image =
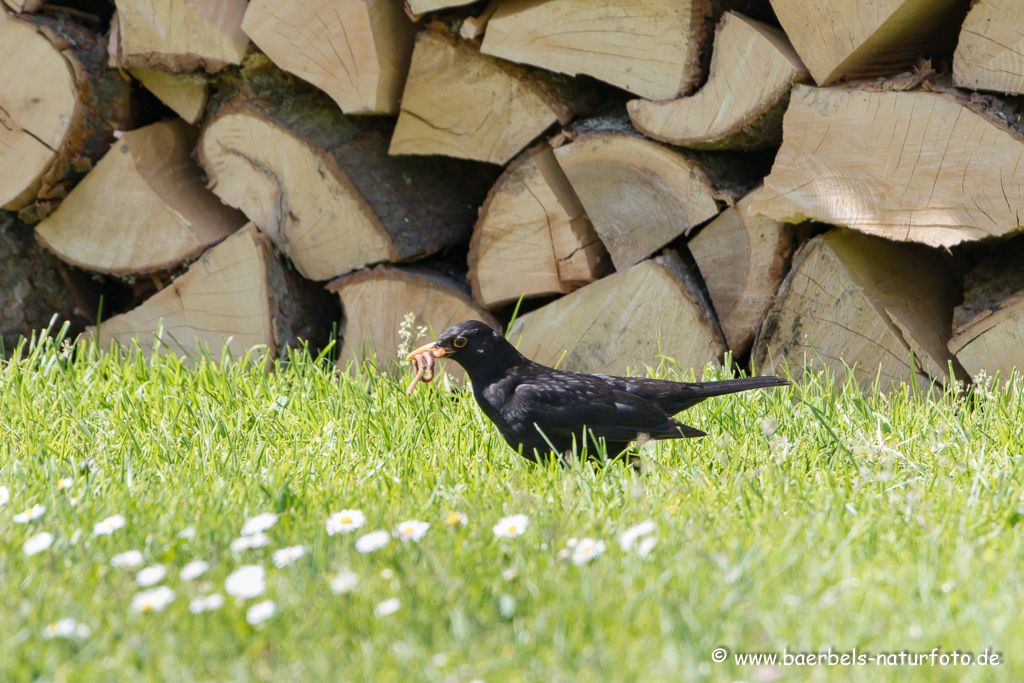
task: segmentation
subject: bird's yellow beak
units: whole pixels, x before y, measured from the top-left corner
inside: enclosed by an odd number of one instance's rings
[[[416,356],[429,351],[434,356],[439,358],[448,355],[449,351],[437,345],[437,342],[431,342],[420,347],[414,350],[404,359],[411,362]]]

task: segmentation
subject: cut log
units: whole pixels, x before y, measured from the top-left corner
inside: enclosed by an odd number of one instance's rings
[[[24,216],[36,220],[52,209],[51,200],[58,201],[92,164],[105,153],[114,139],[114,131],[131,122],[130,83],[119,74],[106,69],[103,41],[89,30],[74,23],[63,16],[51,17],[36,15],[14,16],[0,5],[0,207],[10,210],[21,210],[38,201]]]
[[[751,209],[777,219],[794,222],[811,218],[891,239],[917,241],[937,247],[1014,232],[1021,225],[1019,214],[1024,208],[1024,138],[995,114],[990,114],[954,94],[941,92],[874,92],[844,86],[822,89],[796,85],[785,119],[784,141],[764,189],[754,201]]]
[[[570,370],[623,375],[630,371],[643,373],[645,367],[656,366],[663,361],[676,365],[684,372],[691,367],[699,371],[709,363],[719,363],[725,351],[725,341],[699,278],[678,255],[669,252],[598,281],[517,319],[509,333],[509,338],[525,356],[543,364]]]
[[[418,35],[398,121],[390,149],[390,154],[437,154],[504,164],[556,122],[568,123],[585,104],[574,83],[536,70],[519,67],[481,54],[470,43],[436,31],[424,31]]]
[[[203,114],[208,99],[209,89],[207,79],[201,74],[172,74],[139,67],[128,70],[131,75],[185,121],[191,124],[197,123]]]
[[[12,10],[19,13],[30,13],[38,11],[44,0],[4,0],[5,4]],[[0,6],[0,13],[4,9]]]
[[[749,209],[753,193],[722,213],[688,241],[688,245],[703,277],[730,350],[738,357],[748,351],[758,329],[775,300],[776,293],[788,271],[796,243],[793,227],[766,217],[753,214]]]
[[[700,56],[710,33],[708,23],[712,5],[708,0],[509,0],[502,3],[490,20],[481,50],[486,54],[567,74],[587,74],[645,98],[654,100],[671,99],[687,94],[697,87],[702,74]]]
[[[859,385],[866,390],[878,383],[879,390],[888,391],[904,383],[922,382],[925,387],[948,378],[951,363],[958,378],[967,377],[946,346],[950,336],[953,310],[963,291],[941,252],[921,245],[893,242],[848,231],[835,231],[810,239],[795,255],[791,272],[782,286],[755,343],[754,364],[760,373],[790,373],[798,382],[804,373],[828,369],[840,384],[846,380],[848,367]]]
[[[344,341],[337,364],[344,369],[351,363],[374,362],[379,368],[396,373],[400,368],[399,363],[409,351],[432,340],[452,324],[471,319],[480,320],[500,330],[499,324],[491,315],[473,303],[464,287],[452,279],[437,272],[421,268],[397,268],[389,266],[379,266],[371,270],[364,270],[340,277],[326,286],[340,297],[343,313],[341,332]],[[408,340],[407,348],[403,347],[399,333],[409,312],[415,316],[414,328],[426,327],[427,333]],[[455,364],[449,363],[445,368],[446,372],[460,379],[465,376]]]
[[[474,0],[406,0],[410,10],[414,15],[419,16],[429,12],[471,4]]]
[[[556,160],[549,144],[541,143],[513,161],[495,184],[483,206],[470,243],[469,258],[469,279],[475,300],[486,308],[494,308],[519,299],[556,294],[565,294],[610,272],[612,262],[587,217],[580,202]]]
[[[782,27],[818,85],[827,85],[843,80],[856,80],[896,74],[914,65],[920,58],[951,53],[956,44],[957,34],[971,0],[879,0],[875,2],[848,0],[825,2],[818,0],[772,0],[772,5]]]
[[[777,146],[782,137],[782,120],[793,84],[809,80],[810,76],[781,30],[728,11],[717,28],[708,82],[692,96],[660,102],[638,99],[629,102],[628,109],[633,125],[647,136],[676,145],[702,149],[726,149],[749,150]]]
[[[325,345],[332,326],[339,319],[336,301],[319,287],[295,275],[273,252],[264,236],[250,224],[230,238],[207,252],[183,274],[134,310],[113,317],[90,330],[84,339],[96,338],[103,349],[113,341],[130,348],[136,341],[148,358],[153,349],[194,356],[198,349],[208,350],[211,358],[220,362],[225,348],[235,360],[257,346],[269,361],[285,347],[297,347],[306,341],[314,352]]]
[[[964,88],[990,90],[1005,93],[1024,93],[1024,6],[1017,0],[981,0],[974,3],[963,24],[953,62],[953,77],[956,85]]]
[[[247,50],[249,39],[242,30],[241,24],[248,0],[115,0],[117,9],[112,22],[109,48],[111,65],[123,68],[139,67],[181,73],[204,69],[209,72],[216,72],[232,64],[240,64]]]
[[[65,322],[69,323],[68,336],[72,340],[89,324],[94,323],[99,300],[99,288],[90,275],[67,266],[39,246],[32,237],[32,228],[18,221],[13,213],[0,211],[0,359],[9,354],[17,345],[21,337],[30,338],[32,334],[53,324],[52,329],[57,331]]]
[[[324,91],[347,113],[396,113],[408,71],[415,28],[398,1],[389,0],[253,0],[246,11],[242,27],[255,44],[281,68],[300,77]]]
[[[479,15],[467,17],[463,22],[459,30],[460,35],[463,39],[470,40],[478,40],[484,35],[487,25],[501,3],[501,0],[490,0],[487,6]]]
[[[394,123],[381,117],[345,117],[328,97],[316,91],[290,87],[275,69],[251,76],[225,104],[214,106],[200,140],[198,156],[209,177],[213,191],[230,205],[242,209],[296,265],[301,273],[312,280],[325,280],[376,262],[416,259],[469,239],[478,207],[497,173],[484,165],[450,159],[396,158],[386,154]]]
[[[198,256],[207,248],[237,231],[245,222],[244,215],[224,205],[206,188],[201,170],[190,158],[196,142],[196,132],[179,119],[150,125],[125,134],[52,214],[37,226],[37,239],[68,263],[99,272],[121,275],[169,269]]]
[[[762,165],[746,158],[700,155],[669,147],[639,136],[622,116],[583,122],[571,143],[557,148],[554,153],[618,271],[623,270],[647,257],[674,239],[717,215],[723,208],[746,194],[759,179]]]

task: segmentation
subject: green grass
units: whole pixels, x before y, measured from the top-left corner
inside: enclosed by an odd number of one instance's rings
[[[614,681],[857,680],[1019,680],[1024,673],[1024,546],[1021,539],[1024,421],[1020,382],[977,392],[971,400],[900,392],[883,399],[815,375],[792,389],[754,392],[708,401],[686,413],[686,421],[710,433],[703,439],[644,446],[651,469],[534,466],[510,452],[467,394],[446,394],[435,382],[407,399],[400,381],[367,370],[349,377],[301,354],[269,373],[244,360],[220,367],[201,360],[194,371],[174,358],[90,352],[73,362],[53,344],[43,343],[0,365],[0,483],[11,491],[0,513],[0,680],[51,680]],[[783,651],[998,651],[1005,662],[997,667],[804,666],[777,669],[736,665],[732,653]],[[111,567],[111,557],[131,548],[169,569],[163,583],[178,594],[164,611],[136,614],[129,606],[138,590],[132,570]],[[223,591],[226,576],[245,563],[266,567],[266,595],[244,602],[228,596],[219,610],[193,616],[188,605],[196,595]],[[353,549],[358,535],[415,517],[433,525],[419,544],[398,542],[364,556]],[[248,516],[278,512],[269,547],[233,553],[229,548]],[[646,559],[618,547],[622,530],[649,518],[656,526],[657,545]],[[579,567],[558,557],[570,537],[591,537],[607,543],[604,554]],[[327,535],[326,516],[344,508],[361,508],[368,524],[354,534]],[[89,625],[91,636],[44,639],[45,625],[67,616]],[[518,513],[530,517],[524,535],[500,540],[491,530],[500,517]],[[298,544],[308,552],[292,566],[278,569],[270,559],[273,549]],[[246,608],[267,598],[277,603],[275,616],[254,626],[246,622]],[[346,567],[360,576],[354,592],[336,596],[329,580]],[[54,533],[53,547],[29,557],[21,546],[39,530]],[[93,535],[93,524],[113,514],[124,514],[128,525],[110,535]],[[208,560],[211,570],[193,582],[177,575],[192,559]],[[42,518],[15,524],[13,514],[37,503],[48,507]],[[396,614],[375,617],[375,606],[395,596],[402,602]],[[466,513],[468,525],[449,527],[444,521],[450,511]],[[730,649],[726,663],[710,661],[716,646]],[[178,536],[187,526],[197,530],[191,541]]]

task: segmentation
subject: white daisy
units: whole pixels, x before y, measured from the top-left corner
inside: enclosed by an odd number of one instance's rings
[[[58,480],[58,486],[57,484],[58,491],[63,491],[72,487],[74,482],[73,478],[62,478]]]
[[[94,535],[109,535],[114,531],[123,528],[126,524],[126,520],[122,515],[118,514],[119,515],[114,515],[102,520],[94,525]]]
[[[646,558],[654,548],[658,541],[657,536],[649,536],[642,539],[637,546],[637,553],[642,558]]]
[[[40,532],[27,539],[23,545],[23,551],[28,556],[32,556],[46,550],[52,545],[54,538],[53,534],[46,532]]]
[[[387,616],[396,613],[400,607],[401,603],[398,598],[391,598],[380,603],[375,607],[374,612],[376,616],[381,617]]]
[[[55,638],[88,638],[92,633],[91,629],[88,625],[78,622],[72,618],[65,618],[49,624],[43,628],[42,633],[43,637],[48,640]]]
[[[388,568],[383,568],[380,573],[381,578],[387,581],[389,581],[394,577],[394,573],[392,569]]]
[[[223,596],[217,592],[209,595],[196,597],[190,602],[189,609],[192,614],[197,614],[218,609],[223,605]]]
[[[573,564],[580,566],[589,562],[603,553],[606,548],[605,542],[588,538],[583,538],[578,543],[573,551],[572,560]]]
[[[350,509],[331,514],[326,521],[326,530],[329,535],[334,535],[340,533],[349,533],[363,526],[366,522],[366,518],[363,512],[357,509]]]
[[[465,513],[459,512],[450,512],[445,519],[446,524],[450,527],[453,527],[459,525],[466,525],[468,522],[468,517]]]
[[[190,526],[183,529],[177,534],[178,537],[185,540],[191,540],[195,538],[196,533],[196,529]]]
[[[430,523],[417,520],[410,520],[399,523],[393,530],[392,535],[396,538],[404,542],[412,541],[419,542],[424,536],[430,527]]]
[[[8,487],[5,485],[0,487],[0,506],[5,505],[9,502],[10,498],[10,492]]]
[[[270,544],[270,539],[264,532],[257,532],[251,535],[244,535],[232,541],[229,548],[234,552],[238,553],[248,549],[264,547]]]
[[[242,536],[254,535],[258,533],[263,532],[275,525],[279,518],[277,514],[273,513],[262,513],[246,520],[241,531]]]
[[[267,600],[253,605],[247,610],[246,619],[252,626],[265,621],[273,616],[276,610],[276,604],[271,600]]]
[[[355,549],[360,553],[365,554],[379,549],[385,547],[388,543],[390,538],[387,532],[383,530],[378,530],[366,534],[358,538],[355,544]]]
[[[201,560],[195,560],[185,565],[181,570],[179,575],[181,580],[186,581],[194,580],[206,572],[209,568],[208,562]]]
[[[306,553],[305,547],[301,545],[297,545],[280,549],[274,552],[272,557],[275,564],[278,568],[283,568],[291,565]]]
[[[353,572],[349,570],[342,570],[330,580],[330,589],[336,594],[344,594],[352,592],[358,584],[358,576]]]
[[[518,536],[523,534],[529,522],[528,518],[525,515],[517,514],[500,519],[493,527],[493,532],[497,537],[504,538],[508,538]]]
[[[167,586],[158,586],[158,587],[139,592],[133,597],[130,605],[132,610],[136,612],[143,613],[154,611],[162,611],[176,596],[175,592]]]
[[[14,522],[23,524],[37,519],[43,515],[46,511],[46,506],[41,504],[35,504],[22,512],[13,515],[13,520]]]
[[[166,574],[166,567],[160,564],[156,564],[145,568],[139,571],[136,576],[136,580],[139,586],[146,587],[159,583],[163,579]]]
[[[263,594],[266,588],[265,571],[260,565],[245,565],[230,574],[225,581],[225,591],[230,595],[244,599],[253,598]]]
[[[134,568],[140,566],[144,561],[143,554],[137,550],[129,550],[116,555],[111,558],[111,565],[115,567],[124,568]]]
[[[651,520],[647,520],[626,529],[620,536],[619,542],[621,547],[624,552],[630,552],[641,537],[651,534],[656,530],[656,524]]]

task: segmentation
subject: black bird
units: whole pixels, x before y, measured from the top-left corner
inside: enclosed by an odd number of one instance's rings
[[[704,436],[704,432],[677,421],[672,416],[710,397],[753,389],[789,385],[787,380],[771,376],[698,383],[689,383],[564,371],[545,366],[528,359],[494,329],[480,321],[465,321],[449,327],[438,339],[415,350],[407,358],[432,368],[433,358],[445,357],[459,363],[470,378],[475,399],[487,417],[492,421],[511,448],[530,460],[544,459],[554,452],[564,457],[572,453],[574,442],[579,450],[589,436],[588,451],[595,455],[598,439],[604,439],[608,460],[618,456],[634,441],[640,439],[674,439]]]

